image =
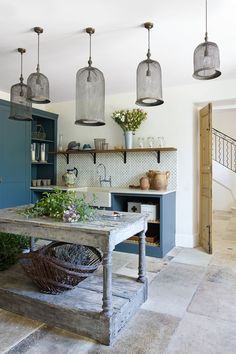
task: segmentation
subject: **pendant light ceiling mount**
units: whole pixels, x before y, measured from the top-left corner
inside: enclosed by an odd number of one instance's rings
[[[39,44],[39,40],[40,34],[42,34],[44,29],[38,26],[33,28],[34,32],[37,33],[38,37],[38,60],[36,70],[36,72],[31,74],[27,80],[27,84],[30,90],[29,89],[28,96],[29,100],[37,104],[45,104],[50,103],[49,94],[49,83],[48,79],[45,75],[40,72],[39,59],[39,51],[40,47]]]
[[[79,70],[78,71],[76,77],[76,118],[75,123],[76,125],[91,126],[100,126],[105,125],[105,82],[103,74],[98,68],[92,67],[91,46],[91,38],[95,31],[94,27],[88,27],[84,30],[90,36],[89,45],[89,55],[88,66]]]
[[[193,59],[194,63],[194,69],[193,78],[200,80],[207,80],[214,79],[220,76],[221,72],[219,71],[220,65],[220,58],[219,49],[216,43],[208,41],[208,19],[207,0],[205,0],[205,35],[204,42],[198,45],[195,50]]]
[[[149,30],[153,28],[153,26],[154,26],[152,22],[145,22],[144,25],[145,28]]]
[[[35,32],[39,35],[43,33],[43,28],[39,27],[37,27],[37,26],[33,28],[34,32]]]
[[[91,35],[95,33],[95,29],[91,27],[89,27],[85,29],[86,33],[89,33],[87,34]]]
[[[144,28],[148,30],[148,44],[147,59],[139,63],[137,70],[136,82],[137,96],[136,104],[140,106],[155,106],[163,104],[164,102],[162,98],[162,80],[161,67],[159,63],[151,58],[150,43],[150,31],[155,25],[151,22],[145,22],[143,25]]]
[[[28,87],[22,82],[24,81],[23,74],[23,54],[26,53],[26,49],[22,48],[17,48],[17,52],[21,54],[21,71],[19,81],[21,82],[16,84],[11,87],[10,98],[10,114],[9,119],[17,120],[22,121],[32,121],[32,104],[28,99]]]

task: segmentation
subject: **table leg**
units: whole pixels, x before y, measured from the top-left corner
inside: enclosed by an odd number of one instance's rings
[[[31,252],[35,250],[35,239],[36,238],[32,237],[30,239],[30,250]]]
[[[146,282],[146,272],[145,255],[145,231],[144,231],[139,234],[139,266],[138,281],[144,283]]]
[[[102,309],[103,307],[103,312],[106,316],[111,317],[113,308],[112,307],[112,252],[110,251],[103,254],[103,304]]]

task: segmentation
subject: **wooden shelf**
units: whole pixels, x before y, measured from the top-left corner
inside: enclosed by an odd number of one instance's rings
[[[160,220],[148,220],[148,223],[151,224],[160,224]]]
[[[53,163],[49,162],[32,162],[32,165],[53,165]]]
[[[119,149],[99,150],[92,149],[90,150],[68,150],[64,151],[50,152],[53,154],[62,155],[66,156],[67,164],[69,164],[69,156],[72,154],[91,154],[93,158],[94,164],[96,164],[96,154],[101,154],[119,153],[123,154],[124,163],[128,162],[127,161],[127,153],[133,152],[137,153],[146,152],[152,152],[156,153],[157,163],[160,163],[160,153],[163,151],[177,151],[177,149],[173,147],[163,147],[161,148],[158,147],[154,148],[143,148],[123,149]]]

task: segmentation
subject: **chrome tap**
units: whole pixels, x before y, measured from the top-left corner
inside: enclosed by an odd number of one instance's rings
[[[108,182],[110,185],[111,188],[111,176],[107,177],[106,172],[106,168],[104,164],[100,163],[97,167],[97,172],[99,175],[99,182],[101,187],[102,187],[102,183],[104,182]],[[99,173],[99,167],[103,167],[103,178]]]

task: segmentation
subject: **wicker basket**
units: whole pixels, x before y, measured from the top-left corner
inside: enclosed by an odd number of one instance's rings
[[[70,244],[61,242],[53,242],[37,251],[26,254],[22,254],[19,258],[19,262],[27,275],[39,288],[41,292],[53,294],[58,294],[64,291],[73,289],[78,283],[85,279],[95,271],[101,263],[102,257],[100,251],[95,248],[87,246]]]
[[[44,129],[42,125],[41,124],[37,124],[36,127],[36,131],[32,132],[32,139],[42,139],[42,140],[46,139],[46,134]]]

